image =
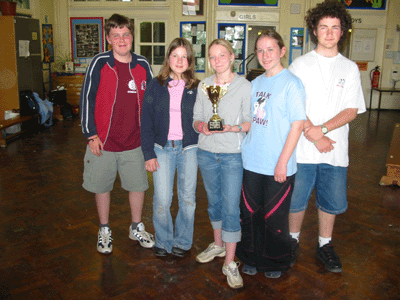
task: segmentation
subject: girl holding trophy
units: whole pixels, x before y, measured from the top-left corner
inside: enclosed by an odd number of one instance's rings
[[[214,234],[214,241],[201,253],[195,258],[199,263],[206,263],[211,261],[216,257],[226,257],[222,269],[223,274],[227,276],[228,285],[232,288],[239,288],[243,286],[243,281],[238,269],[238,265],[234,260],[237,242],[241,240],[240,215],[239,205],[243,173],[241,150],[241,144],[246,132],[250,129],[251,115],[251,86],[250,82],[234,73],[232,69],[235,57],[231,43],[223,39],[216,39],[208,47],[209,63],[215,74],[201,81],[194,109],[193,127],[200,133],[198,145],[198,161],[208,199],[208,211]]]
[[[297,169],[295,149],[306,119],[305,108],[305,91],[300,79],[282,66],[280,60],[285,54],[286,49],[280,36],[275,30],[271,29],[265,31],[256,38],[255,51],[260,64],[266,72],[252,81],[252,95],[253,120],[250,131],[243,142],[242,153],[244,169],[243,182],[243,191],[240,205],[241,213],[242,240],[238,245],[236,254],[241,261],[245,263],[242,272],[249,275],[253,275],[262,270],[267,278],[279,278],[283,272],[289,269],[295,258],[296,246],[289,234],[288,222],[291,196]]]
[[[196,203],[196,191],[198,164],[197,159],[197,151],[198,133],[192,128],[193,114],[193,109],[196,98],[198,81],[195,76],[194,61],[195,59],[191,45],[185,38],[176,38],[170,44],[159,75],[150,82],[144,94],[141,128],[142,149],[144,154],[146,171],[153,172],[154,191],[153,206],[153,220],[155,232],[155,243],[154,250],[156,256],[166,256],[169,252],[176,256],[183,257],[192,246],[194,219]],[[175,222],[175,230],[170,211],[173,194],[174,177],[177,170],[177,182],[179,209]]]

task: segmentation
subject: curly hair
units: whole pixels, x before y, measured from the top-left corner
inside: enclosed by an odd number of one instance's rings
[[[347,10],[346,11],[345,5],[337,0],[325,0],[324,2],[317,4],[317,6],[307,11],[305,19],[310,36],[312,42],[316,44],[319,43],[317,37],[314,33],[317,29],[319,23],[324,17],[338,18],[341,23],[341,27],[342,35],[338,43],[338,47],[341,48],[345,41],[347,36],[348,30],[352,28],[352,21],[351,16]]]
[[[173,71],[170,67],[170,55],[176,48],[181,47],[185,48],[187,53],[188,69],[182,73],[182,77],[185,82],[188,89],[193,89],[197,88],[199,81],[195,75],[195,59],[192,47],[189,41],[183,38],[175,38],[170,44],[168,49],[162,66],[157,79],[160,85],[164,85],[166,81],[170,75]]]
[[[134,25],[132,21],[128,18],[125,16],[118,14],[113,14],[107,21],[105,25],[105,30],[106,36],[108,36],[112,28],[118,28],[122,29],[125,26],[129,29],[133,37],[134,33]]]

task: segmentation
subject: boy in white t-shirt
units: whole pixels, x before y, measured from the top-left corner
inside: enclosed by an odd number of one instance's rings
[[[290,233],[298,242],[302,223],[311,193],[315,187],[319,222],[319,243],[316,254],[330,272],[342,272],[342,266],[339,258],[335,252],[331,242],[333,229],[336,215],[345,212],[347,208],[347,191],[348,141],[349,123],[356,118],[357,114],[365,112],[365,103],[361,85],[360,73],[356,64],[339,53],[339,48],[345,41],[347,32],[351,27],[351,17],[342,4],[336,0],[327,0],[308,11],[305,19],[312,41],[317,44],[316,49],[295,60],[288,69],[301,79],[306,90],[306,109],[307,119],[304,130],[297,147],[297,155],[298,169],[292,198],[289,222]]]

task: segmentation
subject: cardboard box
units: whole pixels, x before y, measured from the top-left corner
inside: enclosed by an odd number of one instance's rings
[[[390,146],[387,158],[386,164],[387,170],[387,174],[381,178],[380,185],[400,185],[400,123],[396,123],[394,128],[393,135]]]

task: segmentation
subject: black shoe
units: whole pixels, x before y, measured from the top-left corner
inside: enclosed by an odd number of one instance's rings
[[[335,252],[331,242],[329,242],[329,243],[321,247],[317,247],[316,255],[319,260],[324,263],[325,266],[328,271],[337,273],[342,272],[342,266],[339,258]]]
[[[188,250],[184,250],[177,247],[173,247],[171,253],[172,254],[179,257],[184,257]]]
[[[291,257],[290,267],[293,267],[295,264],[297,257],[299,248],[299,244],[296,239],[293,238],[291,242],[291,253],[292,259]]]
[[[155,246],[154,247],[154,252],[156,256],[167,256],[167,251],[165,249],[159,248]]]

